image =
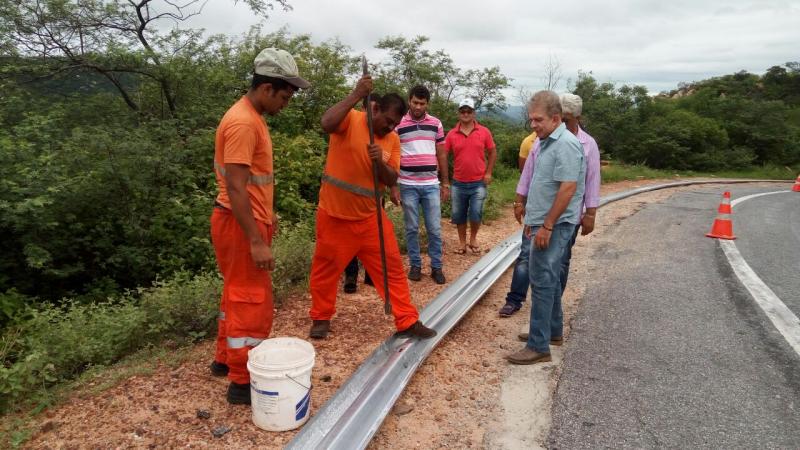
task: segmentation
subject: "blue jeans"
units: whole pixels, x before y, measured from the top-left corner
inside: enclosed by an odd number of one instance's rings
[[[467,182],[461,182],[453,180],[451,188],[451,197],[452,223],[458,225],[467,223],[467,220],[472,223],[481,223],[482,219],[483,204],[487,196],[487,188],[483,181]]]
[[[580,226],[575,226],[571,239],[564,253],[562,260],[560,275],[561,289],[561,295],[563,298],[563,293],[565,290],[567,284],[569,273],[570,264],[572,253],[572,248],[575,244],[578,233]],[[524,302],[524,296],[523,299]]]
[[[514,267],[510,289],[506,297],[506,302],[521,307],[525,300],[530,285],[529,270],[529,261],[531,240],[523,231],[521,240],[520,251]]]
[[[428,239],[428,254],[431,260],[431,268],[442,269],[441,207],[440,202],[440,190],[438,185],[417,186],[399,184],[404,215],[405,235],[408,255],[411,266],[422,267],[422,261],[420,253],[419,236],[419,227],[420,207],[421,205]]]
[[[541,353],[549,353],[549,342],[552,336],[563,336],[563,313],[561,303],[562,287],[561,276],[565,253],[573,237],[576,225],[568,223],[560,223],[553,226],[553,230],[548,248],[542,250],[537,249],[535,245],[531,245],[529,268],[529,274],[532,291],[532,303],[529,333],[527,347]],[[531,236],[534,236],[540,227],[534,226],[531,231]]]
[[[519,255],[515,263],[510,289],[506,297],[506,302],[521,308],[526,298],[528,290],[530,286],[529,271],[529,260],[531,241],[523,232],[521,242]],[[572,249],[576,241],[577,235],[580,228],[576,225],[571,239],[566,249],[562,260],[560,274],[561,294],[562,298],[566,287],[568,280]]]

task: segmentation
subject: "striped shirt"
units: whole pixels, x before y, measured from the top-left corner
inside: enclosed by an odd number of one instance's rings
[[[420,120],[414,120],[408,112],[402,119],[395,129],[400,138],[401,148],[400,171],[398,177],[398,183],[406,185],[438,185],[438,166],[436,154],[436,145],[443,143],[445,138],[442,125],[439,119],[427,114]]]

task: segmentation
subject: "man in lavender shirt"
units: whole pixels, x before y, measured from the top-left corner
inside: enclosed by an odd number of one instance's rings
[[[583,211],[580,227],[577,227],[567,248],[562,263],[560,280],[562,289],[562,295],[567,282],[571,257],[571,250],[577,236],[578,228],[581,228],[581,235],[587,235],[593,232],[596,212],[599,203],[600,175],[600,156],[596,141],[579,126],[582,110],[582,101],[579,96],[571,94],[562,94],[561,101],[564,121],[569,131],[576,135],[583,147],[587,165],[585,180],[585,192],[583,200]],[[509,317],[519,310],[525,300],[530,285],[528,271],[531,239],[523,233],[519,255],[515,265],[510,289],[506,298],[506,303],[499,311],[500,317]],[[540,141],[537,139],[523,169],[516,191],[516,197],[514,205],[514,216],[521,223],[534,170],[535,161],[540,149]],[[521,333],[519,339],[527,341],[527,333]],[[558,346],[561,342],[552,342]],[[558,314],[563,314],[559,307]]]

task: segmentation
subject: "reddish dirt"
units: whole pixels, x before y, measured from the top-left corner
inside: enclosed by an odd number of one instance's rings
[[[187,361],[176,368],[164,365],[152,376],[134,376],[97,395],[77,394],[63,404],[44,413],[37,419],[41,425],[38,432],[24,445],[29,448],[67,449],[78,448],[281,448],[298,432],[265,432],[252,424],[250,406],[229,406],[225,399],[226,379],[211,377],[207,369],[213,354],[213,342],[205,342],[193,349]],[[498,410],[497,391],[506,367],[503,355],[516,346],[509,343],[509,326],[520,327],[522,313],[514,322],[504,322],[496,314],[511,277],[507,272],[469,315],[447,336],[418,371],[397,406],[371,444],[371,448],[406,448],[475,447],[486,443],[486,434]],[[360,284],[358,294],[340,294],[330,337],[323,341],[313,341],[317,354],[313,375],[312,413],[330,397],[377,345],[394,331],[391,318],[383,314],[382,303],[373,288]],[[306,338],[310,323],[307,313],[311,298],[307,294],[290,299],[276,314],[272,336],[292,336]],[[442,220],[445,246],[444,270],[448,280],[453,280],[478,259],[478,255],[454,255],[453,251],[458,245],[455,228]],[[518,228],[510,210],[508,215],[481,228],[478,241],[485,252]],[[423,267],[423,281],[411,284],[413,302],[421,308],[443,289],[429,278],[429,267]],[[656,183],[652,181],[624,182],[603,187],[603,194]],[[230,427],[231,431],[218,438],[212,436],[212,430],[221,426]],[[573,291],[566,313],[571,313],[578,295]],[[198,410],[209,411],[210,419],[197,418]]]

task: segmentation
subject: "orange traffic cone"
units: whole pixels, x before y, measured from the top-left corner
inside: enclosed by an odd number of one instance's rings
[[[732,211],[730,203],[730,192],[725,191],[723,195],[723,199],[718,209],[718,214],[712,226],[710,233],[706,234],[707,237],[723,239],[737,239],[733,234],[731,215],[732,215]]]
[[[799,174],[793,186],[792,191],[795,192],[800,192],[800,176]]]

